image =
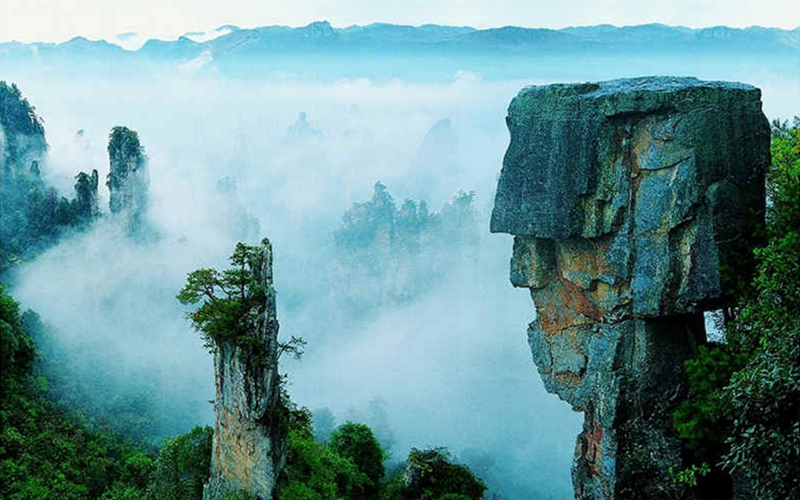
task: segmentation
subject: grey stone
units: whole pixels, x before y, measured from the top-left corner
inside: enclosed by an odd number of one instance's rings
[[[723,305],[728,297],[722,269],[738,252],[749,252],[754,242],[752,229],[764,218],[764,175],[769,162],[769,124],[761,111],[760,90],[745,84],[701,81],[692,78],[650,77],[585,84],[561,84],[525,88],[512,100],[507,119],[511,139],[500,176],[490,230],[515,235],[510,278],[514,286],[529,288],[538,315],[527,331],[533,358],[547,388],[585,414],[584,430],[577,439],[573,478],[577,498],[604,500],[681,498],[683,491],[667,488],[669,466],[680,465],[680,443],[669,434],[670,414],[688,391],[683,365],[705,339],[702,311]]]

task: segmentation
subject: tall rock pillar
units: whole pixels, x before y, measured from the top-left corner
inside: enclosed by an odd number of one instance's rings
[[[272,269],[272,246],[265,238],[250,266],[256,280],[263,286],[266,296],[265,301],[250,312],[258,319],[246,347],[224,343],[219,346],[214,355],[216,397],[214,406],[215,420],[210,478],[204,489],[204,500],[222,500],[230,493],[242,490],[261,500],[271,500],[278,471],[282,465],[284,441],[280,424],[271,420],[272,412],[280,401],[280,387],[277,360],[279,323],[277,319]]]
[[[126,224],[128,232],[132,234],[139,233],[144,225],[143,219],[149,202],[149,175],[147,169],[147,158],[141,145],[137,132],[122,126],[115,126],[110,133],[108,147],[110,169],[107,178],[107,185],[110,193],[109,208],[112,214],[122,213],[127,219]]]
[[[669,466],[680,465],[680,443],[669,434],[670,414],[687,393],[683,364],[705,340],[703,311],[718,308],[728,297],[724,269],[735,266],[752,247],[751,230],[764,215],[764,175],[769,162],[769,125],[761,110],[760,90],[745,84],[701,81],[691,78],[650,77],[583,84],[561,84],[524,88],[510,103],[507,120],[511,138],[499,181],[490,229],[515,235],[511,269],[511,284],[529,289],[538,315],[527,331],[534,360],[548,390],[585,414],[584,428],[577,440],[572,476],[577,498],[599,500],[676,498],[666,490]]]

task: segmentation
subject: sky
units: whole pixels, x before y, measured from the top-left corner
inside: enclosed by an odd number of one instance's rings
[[[1,0],[0,5],[0,41],[44,42],[62,42],[79,35],[92,39],[112,40],[120,33],[137,32],[141,37],[170,39],[189,31],[208,31],[227,23],[246,28],[268,25],[302,26],[314,21],[327,20],[335,27],[382,22],[417,25],[429,23],[472,26],[482,28],[510,25],[553,28],[608,23],[618,25],[640,24],[654,22],[692,27],[725,25],[739,28],[754,25],[793,28],[800,24],[800,4],[793,0],[626,0],[452,0],[434,2],[428,0],[184,0]]]

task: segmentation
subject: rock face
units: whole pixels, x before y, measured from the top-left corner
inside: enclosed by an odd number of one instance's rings
[[[724,304],[728,290],[723,269],[736,265],[752,246],[751,230],[764,215],[764,175],[769,162],[769,124],[761,111],[760,90],[745,84],[701,81],[691,78],[652,77],[583,84],[562,84],[525,88],[510,103],[507,120],[511,138],[500,176],[490,230],[515,235],[510,277],[513,286],[529,288],[538,315],[527,331],[534,361],[548,389],[585,414],[584,428],[577,441],[573,480],[577,499],[677,498],[681,494],[669,490],[669,466],[680,465],[680,444],[668,434],[670,414],[687,390],[683,364],[706,339],[702,312]]]
[[[272,247],[265,238],[250,269],[266,291],[266,301],[251,313],[258,317],[256,330],[252,334],[252,347],[244,348],[225,343],[214,353],[216,396],[214,407],[215,423],[210,478],[204,489],[204,500],[222,500],[230,493],[242,490],[262,500],[271,499],[277,476],[283,460],[285,443],[276,423],[270,421],[270,413],[280,401],[280,388],[277,362],[264,361],[277,358],[279,324],[277,320],[272,270]]]
[[[134,233],[141,231],[144,214],[148,205],[149,176],[147,169],[147,159],[136,132],[126,127],[118,126],[113,128],[109,138],[108,150],[110,165],[110,169],[107,179],[107,184],[110,193],[109,208],[112,214],[123,213],[127,218],[127,225],[129,232]]]

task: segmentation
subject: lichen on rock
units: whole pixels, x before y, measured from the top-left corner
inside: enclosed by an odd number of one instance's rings
[[[735,265],[736,259],[753,246],[752,230],[764,216],[764,177],[769,161],[769,125],[761,110],[760,90],[745,84],[701,81],[693,78],[649,77],[595,83],[540,86],[523,89],[510,103],[507,122],[511,137],[499,181],[490,229],[515,235],[510,277],[513,286],[529,288],[538,313],[528,332],[533,357],[547,389],[586,414],[584,428],[577,441],[573,480],[578,499],[676,498],[665,487],[669,467],[680,464],[680,445],[668,432],[670,413],[687,393],[683,363],[706,340],[702,312],[724,305],[730,294],[721,269]]]

